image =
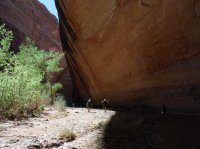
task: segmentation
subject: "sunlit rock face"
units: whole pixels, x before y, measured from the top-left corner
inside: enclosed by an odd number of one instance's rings
[[[24,42],[26,37],[30,37],[33,41],[34,40],[37,46],[45,50],[54,49],[58,51],[62,52],[62,47],[60,42],[59,31],[58,21],[55,16],[54,16],[47,10],[45,6],[38,1],[36,0],[0,0],[0,24],[5,24],[7,29],[13,31],[14,35],[14,39],[12,43],[12,49],[16,52],[19,50],[18,47],[22,42]],[[71,81],[70,79],[68,69],[65,60],[63,60],[62,65],[64,71],[54,76],[54,81],[59,81],[63,83],[64,87],[64,92],[67,96],[71,96]]]
[[[98,103],[103,98],[109,98],[111,105],[119,105],[130,106],[136,103],[141,103],[159,107],[164,103],[170,108],[175,108],[194,109],[199,107],[200,91],[199,89],[200,81],[200,0],[57,0],[57,5],[60,15],[60,25],[62,42],[67,54],[68,62],[73,80],[75,86],[82,100],[92,97]]]

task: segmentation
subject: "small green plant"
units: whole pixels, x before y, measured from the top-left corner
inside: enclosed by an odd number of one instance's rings
[[[57,92],[62,89],[63,85],[62,87],[62,84],[58,83],[54,83],[54,84],[49,86],[51,86],[51,104],[54,104],[55,100],[57,100],[59,98],[58,95],[56,95]]]
[[[60,133],[59,138],[61,140],[66,140],[64,141],[69,142],[75,140],[76,136],[74,132],[70,130],[66,129],[65,129]]]
[[[102,121],[100,122],[96,125],[95,124],[94,129],[103,129],[106,124],[106,122]]]
[[[54,94],[58,91],[62,89],[62,84],[58,83],[56,83],[52,85],[52,91]]]
[[[57,110],[61,112],[64,111],[65,111],[66,107],[66,102],[63,95],[57,95],[55,101],[54,102],[54,106]]]

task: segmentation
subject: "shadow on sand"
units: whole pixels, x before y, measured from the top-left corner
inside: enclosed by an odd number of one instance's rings
[[[104,132],[103,145],[103,149],[200,149],[200,116],[183,116],[173,115],[163,116],[158,113],[142,112],[138,112],[128,111],[130,112],[119,111],[113,116],[111,120],[106,127]]]

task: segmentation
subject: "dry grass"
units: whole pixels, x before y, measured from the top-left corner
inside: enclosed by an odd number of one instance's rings
[[[75,140],[76,136],[74,132],[70,130],[66,129],[65,129],[60,133],[59,138],[61,140],[66,140],[64,141],[69,142]]]
[[[66,100],[65,102],[64,97],[60,96],[54,101],[54,106],[58,111],[62,112],[66,110]]]

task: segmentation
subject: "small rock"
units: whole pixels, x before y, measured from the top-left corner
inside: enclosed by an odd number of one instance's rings
[[[33,127],[33,123],[30,123],[30,127]]]
[[[36,138],[35,137],[32,141],[32,142],[37,143],[40,141]]]
[[[26,148],[30,149],[42,149],[43,147],[44,146],[40,143],[38,144],[31,145]]]
[[[48,141],[46,140],[45,139],[42,143],[44,147],[47,147],[48,145]]]
[[[43,147],[48,148],[59,147],[60,146],[65,142],[63,141],[57,141],[55,142],[50,142],[48,143]]]
[[[57,138],[53,137],[52,136],[51,140],[57,140]]]
[[[18,142],[20,140],[18,139],[13,139],[8,142],[11,144],[13,144]]]
[[[67,143],[64,143],[63,149],[77,149],[77,148],[67,145]]]

